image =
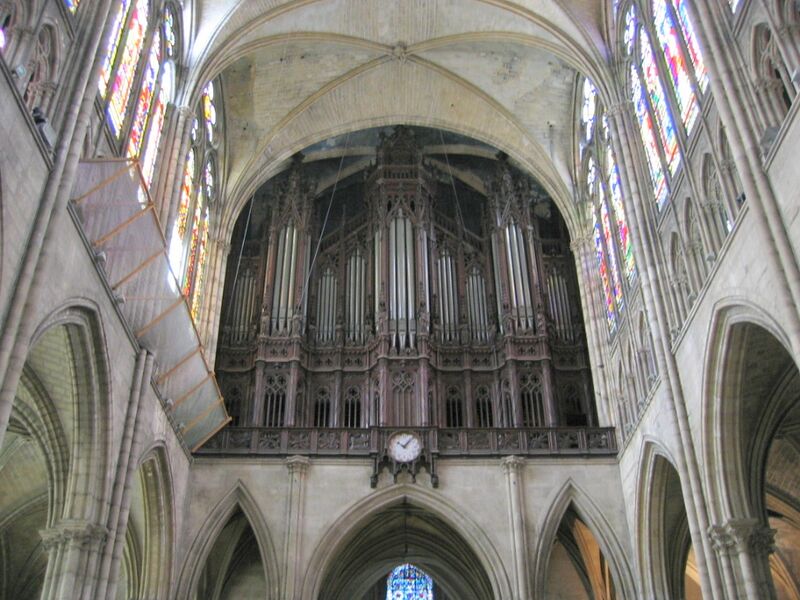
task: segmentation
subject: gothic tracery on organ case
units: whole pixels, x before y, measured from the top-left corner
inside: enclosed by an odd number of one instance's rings
[[[432,165],[419,137],[430,130],[400,127],[379,134],[374,161],[364,173],[340,184],[334,199],[329,188],[319,192],[313,163],[305,164],[301,155],[242,211],[233,236],[226,281],[216,373],[235,425],[278,427],[359,427],[382,426],[483,427],[534,427],[595,424],[593,397],[574,263],[565,226],[553,203],[536,183],[512,167],[504,157],[476,160],[473,168],[484,184],[476,202],[464,203],[463,185],[447,171]]]

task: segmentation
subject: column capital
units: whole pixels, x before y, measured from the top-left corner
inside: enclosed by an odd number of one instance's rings
[[[80,546],[85,546],[95,542],[101,542],[105,540],[108,534],[107,528],[97,524],[79,520],[64,520],[52,527],[39,531],[40,537],[42,538],[45,549],[50,549],[66,543],[73,543]]]
[[[732,519],[723,524],[709,527],[708,532],[715,550],[720,553],[729,552],[734,549],[739,553],[752,552],[756,554],[767,555],[775,551],[774,537],[777,531],[761,523],[758,519],[750,518],[746,519]]]
[[[589,247],[593,239],[592,235],[588,233],[584,233],[576,236],[570,241],[570,249],[576,254],[581,251]]]
[[[622,116],[625,112],[629,112],[633,110],[633,104],[632,100],[628,99],[624,99],[610,103],[606,108],[606,114],[612,117]]]
[[[500,462],[504,472],[507,474],[513,473],[517,473],[523,469],[526,464],[526,460],[519,456],[513,455],[502,458]]]
[[[307,472],[310,465],[310,461],[309,457],[298,455],[287,457],[285,460],[286,467],[290,474],[296,474],[294,473],[304,474]]]
[[[176,107],[176,111],[179,116],[185,119],[193,118],[195,113],[193,108],[191,106],[184,105]]]

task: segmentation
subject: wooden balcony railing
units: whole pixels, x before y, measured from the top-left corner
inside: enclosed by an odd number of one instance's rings
[[[388,436],[398,431],[412,431],[420,435],[427,450],[438,457],[458,456],[498,456],[515,455],[538,456],[615,456],[617,451],[614,428],[588,427],[515,428],[470,428],[452,429],[409,427],[379,427],[355,429],[305,428],[229,427],[222,430],[196,452],[201,455],[267,455],[280,456],[297,455],[320,456],[373,456],[383,452]]]

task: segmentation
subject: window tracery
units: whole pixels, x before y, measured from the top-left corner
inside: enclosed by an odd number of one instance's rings
[[[625,306],[625,288],[634,285],[636,278],[636,268],[632,242],[626,216],[619,169],[610,141],[607,115],[594,87],[587,79],[583,85],[583,101],[580,113],[580,137],[584,168],[585,194],[590,206],[590,213],[596,260],[606,312],[606,318],[610,334],[615,333],[620,316]],[[583,133],[587,131],[586,118],[600,124],[589,139]],[[594,96],[593,101],[587,101],[586,95]],[[588,105],[592,110],[585,110]]]
[[[12,50],[13,43],[15,40],[15,33],[19,23],[23,20],[24,16],[22,7],[15,1],[11,1],[0,6],[0,51],[7,59]]]
[[[55,57],[56,37],[54,29],[48,25],[44,25],[40,30],[37,36],[33,54],[28,64],[28,70],[30,77],[23,96],[27,106],[31,110],[37,107],[44,111],[48,108],[49,101],[56,86],[56,61]]]
[[[691,134],[700,114],[700,94],[707,89],[708,75],[703,56],[695,35],[686,0],[652,0],[652,34],[639,19],[635,7],[631,6],[626,14],[626,26],[623,38],[629,61],[629,84],[636,118],[652,183],[656,205],[660,210],[666,204],[670,190],[670,178],[676,174],[683,160],[681,140]],[[657,42],[661,57],[656,57],[653,42]]]
[[[149,22],[149,0],[137,0],[130,18],[118,63],[115,69],[111,86],[107,112],[109,123],[113,133],[119,138],[121,134],[128,108],[128,103],[135,79],[140,56],[142,52]]]
[[[390,574],[387,579],[387,591],[386,600],[433,600],[433,581],[425,572],[412,565],[407,563],[396,567]]]
[[[201,97],[199,110],[200,115],[193,120],[190,132],[190,146],[185,163],[177,211],[170,241],[170,263],[190,308],[193,319],[197,323],[203,303],[209,239],[213,209],[218,193],[217,142],[212,143],[212,138],[205,135],[201,136],[199,131],[209,131],[204,101]],[[204,89],[213,89],[213,84],[209,83]],[[213,117],[216,123],[216,108]]]
[[[358,428],[362,426],[361,411],[361,393],[357,387],[350,387],[347,391],[344,399],[342,421],[342,426],[348,428]]]

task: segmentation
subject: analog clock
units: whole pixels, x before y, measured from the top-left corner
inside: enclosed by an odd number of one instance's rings
[[[409,463],[414,461],[420,456],[422,449],[422,443],[420,439],[416,434],[409,432],[399,432],[392,435],[389,439],[387,445],[387,450],[390,456],[398,463]]]

